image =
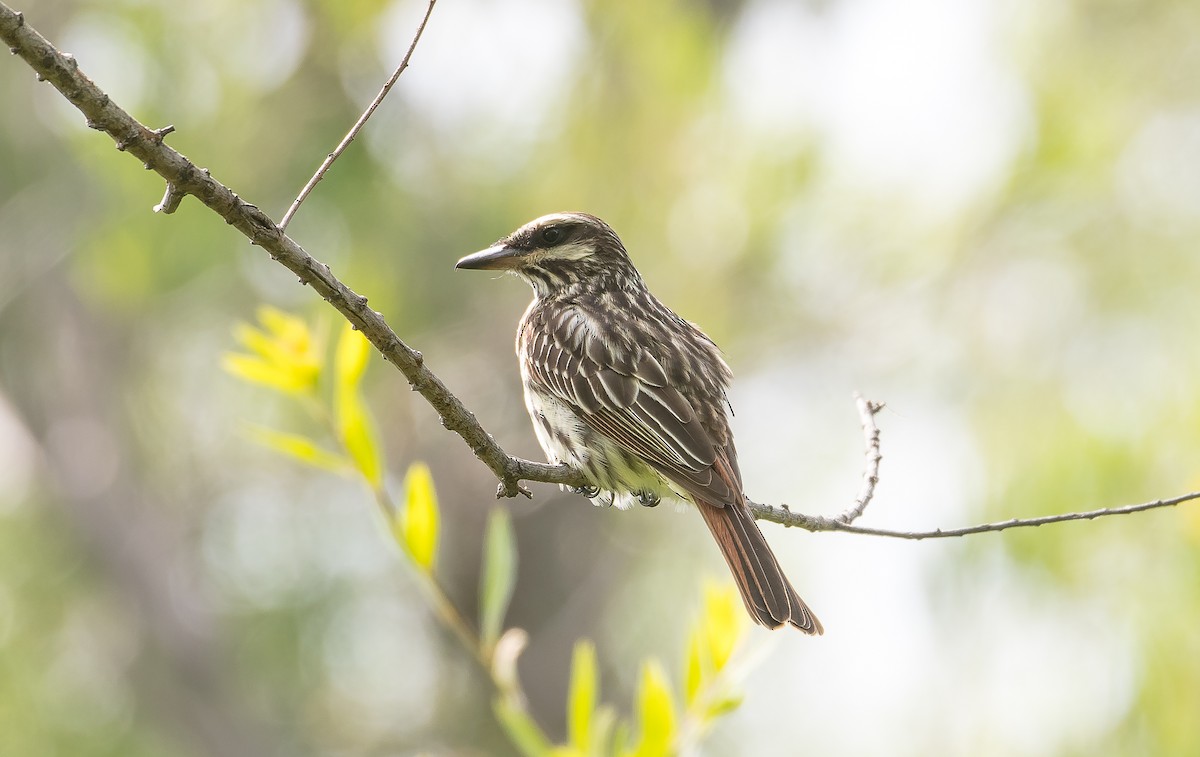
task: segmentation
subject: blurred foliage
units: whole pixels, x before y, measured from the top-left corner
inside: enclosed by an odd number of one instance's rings
[[[323,341],[302,319],[272,308],[259,308],[263,331],[241,323],[235,329],[236,338],[255,355],[227,354],[224,368],[241,379],[303,402],[311,413],[334,420],[330,430],[340,446],[339,452],[326,452],[318,439],[268,430],[256,430],[256,438],[281,452],[320,469],[352,472],[369,485],[396,542],[415,568],[438,618],[488,674],[498,693],[493,709],[514,746],[528,757],[664,757],[682,752],[685,737],[695,740],[717,718],[737,708],[742,698],[731,693],[724,672],[747,626],[735,587],[706,585],[703,613],[690,633],[686,671],[686,730],[677,723],[676,706],[662,664],[655,659],[643,661],[637,699],[636,742],[627,746],[634,723],[618,720],[612,708],[597,708],[598,680],[594,647],[589,641],[575,643],[567,710],[569,744],[556,748],[528,711],[516,670],[516,657],[524,649],[524,630],[502,630],[515,585],[517,556],[509,518],[505,510],[493,509],[484,540],[485,556],[480,583],[480,630],[470,628],[435,572],[441,514],[430,468],[422,462],[411,463],[404,479],[402,505],[393,506],[380,472],[383,453],[370,430],[375,424],[359,393],[369,354],[367,340],[347,324],[342,331],[330,366],[323,366],[315,348]],[[312,390],[331,372],[335,388],[330,407],[323,405]],[[522,640],[501,644],[504,637]]]
[[[512,453],[539,456],[522,406],[510,339],[528,293],[515,283],[456,276],[451,263],[542,212],[591,210],[616,227],[656,294],[725,347],[738,378],[732,393],[742,469],[753,497],[831,515],[853,497],[861,463],[850,392],[885,401],[883,481],[867,519],[914,529],[1146,501],[1200,487],[1196,279],[1200,278],[1200,4],[1187,0],[820,2],[460,0],[439,4],[411,67],[364,132],[304,206],[288,231],[382,313]],[[735,706],[736,691],[701,696],[703,675],[726,657],[720,629],[741,611],[704,609],[715,630],[676,636],[706,573],[724,570],[696,520],[663,512],[603,512],[542,486],[508,518],[489,514],[494,480],[390,370],[363,372],[371,352],[306,289],[191,199],[170,217],[151,213],[162,187],[12,57],[0,65],[0,741],[1,754],[517,754],[477,674],[431,614],[422,576],[436,575],[453,607],[477,607],[480,649],[508,658],[543,746],[580,751],[624,722],[629,751],[694,717]],[[1186,754],[1198,752],[1200,535],[1195,508],[939,544],[903,545],[765,529],[786,567],[829,630],[818,642],[748,630],[747,651],[771,657],[745,684],[746,702],[705,737],[711,754],[767,753],[789,743],[821,754]],[[425,7],[423,2],[41,0],[25,15],[119,103],[151,126],[176,125],[169,142],[249,200],[278,216],[398,62]],[[397,554],[339,475],[424,507]],[[687,661],[679,675],[640,663],[652,648]],[[428,462],[408,487],[391,479],[399,459]],[[396,581],[399,554],[420,555],[413,581]],[[231,328],[258,312],[258,324],[239,328],[240,357],[226,356]],[[505,624],[528,630],[529,651],[520,652]],[[240,381],[268,376],[279,393]]]

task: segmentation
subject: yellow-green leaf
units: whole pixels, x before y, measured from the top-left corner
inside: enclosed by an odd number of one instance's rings
[[[251,426],[248,430],[249,435],[257,442],[309,465],[319,468],[345,474],[353,471],[350,462],[345,458],[322,448],[313,440],[302,435],[287,433],[260,426]]]
[[[425,572],[431,572],[435,561],[439,531],[439,511],[431,471],[425,463],[415,462],[409,468],[404,483],[405,495],[403,508],[398,515],[398,535],[400,543],[417,566]]]
[[[265,331],[241,322],[234,328],[235,339],[252,354],[227,354],[223,360],[225,369],[239,378],[292,394],[314,395],[321,368],[321,354],[320,339],[315,337],[305,322],[300,318],[269,307],[261,307],[257,313]]]
[[[706,720],[712,720],[724,715],[738,708],[742,704],[744,697],[741,693],[731,693],[716,699],[707,707],[704,716]]]
[[[287,394],[305,394],[310,392],[315,385],[310,376],[289,370],[259,357],[238,353],[227,353],[222,356],[222,367],[228,373],[247,382],[264,386]]]
[[[595,648],[591,641],[581,640],[576,643],[573,654],[567,713],[569,743],[582,754],[588,754],[592,741],[591,731],[592,719],[596,705],[598,681]]]
[[[685,706],[690,708],[694,702],[707,676],[712,671],[706,671],[707,653],[704,630],[698,623],[689,633],[685,666]]]
[[[359,383],[367,365],[370,352],[370,344],[366,338],[346,322],[335,349],[334,364],[335,376],[339,386],[346,388],[355,388]]]
[[[338,392],[335,401],[335,414],[338,433],[345,450],[355,467],[374,490],[379,490],[383,482],[383,469],[382,456],[372,420],[365,405],[356,390]]]
[[[339,436],[349,457],[373,489],[379,490],[383,481],[383,469],[382,454],[372,419],[359,391],[359,384],[367,363],[370,347],[363,336],[346,324],[339,338],[335,352],[334,369],[335,384],[334,393],[335,420]]]
[[[718,673],[725,668],[745,630],[745,618],[736,589],[730,584],[706,583],[704,588],[703,617],[702,623],[705,630],[705,641],[713,672]]]
[[[670,756],[676,730],[676,716],[670,688],[666,675],[660,663],[652,659],[643,663],[638,698],[639,737],[637,746],[633,752],[634,757],[663,757]]]
[[[517,568],[517,552],[509,514],[503,507],[497,507],[490,513],[484,541],[484,562],[480,593],[480,612],[481,642],[485,650],[491,650],[499,637],[514,588]]]
[[[301,342],[309,332],[304,319],[269,305],[263,305],[257,308],[256,313],[259,322],[275,337],[286,340]]]

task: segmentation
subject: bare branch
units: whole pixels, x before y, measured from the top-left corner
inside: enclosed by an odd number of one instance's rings
[[[191,194],[295,274],[334,307],[390,361],[437,412],[445,428],[458,434],[499,480],[497,496],[511,497],[529,492],[521,486],[521,481],[536,481],[582,488],[587,483],[580,474],[564,465],[551,465],[509,456],[462,403],[424,363],[422,354],[408,346],[389,328],[381,314],[367,307],[367,300],[334,277],[328,266],[314,259],[267,216],[162,141],[168,131],[148,129],[115,104],[81,71],[73,58],[63,54],[27,24],[19,14],[0,1],[0,38],[37,73],[39,81],[48,81],[86,117],[88,126],[111,135],[118,149],[130,153],[168,182],[168,192],[160,206],[164,211],[184,195]],[[867,464],[862,488],[854,508],[833,519],[793,513],[786,507],[750,503],[756,518],[813,531],[835,531],[909,539],[941,538],[1139,512],[1200,499],[1200,492],[1139,505],[987,524],[961,529],[908,532],[860,527],[851,524],[868,506],[878,481],[879,439],[873,416],[882,408],[858,397],[867,449]]]
[[[300,283],[309,285],[367,337],[378,350],[405,375],[413,389],[420,393],[439,415],[444,427],[460,435],[478,458],[488,466],[501,482],[499,494],[512,497],[521,492],[520,480],[535,480],[581,487],[585,483],[581,476],[567,467],[547,465],[509,456],[441,380],[424,366],[422,354],[405,344],[387,325],[382,315],[367,306],[367,300],[334,277],[328,266],[314,259],[257,207],[242,200],[234,192],[165,143],[159,135],[122,110],[81,71],[73,58],[64,55],[25,22],[20,14],[0,2],[0,38],[38,74],[39,79],[49,82],[81,112],[91,127],[111,135],[120,150],[128,152],[175,187],[175,195],[191,194],[299,277]]]
[[[280,230],[285,230],[300,206],[331,167],[333,163],[348,147],[389,92],[407,66],[423,33],[437,0],[430,0],[422,21],[417,29],[408,49],[399,65],[370,104],[335,149],[328,155],[291,205],[279,225]]]
[[[811,531],[833,531],[911,540],[958,537],[989,532],[997,532],[1017,528],[1026,528],[1071,521],[1090,520],[1109,516],[1130,514],[1173,506],[1200,499],[1200,492],[1193,492],[1172,498],[1127,506],[1099,509],[1023,519],[1013,519],[954,529],[938,529],[923,531],[904,531],[857,526],[844,522],[838,518],[825,518],[794,513],[785,505],[775,506],[752,503],[752,508],[757,518],[774,522],[789,527],[797,527]]]
[[[879,467],[882,459],[880,433],[874,417],[885,407],[884,403],[874,403],[864,398],[861,394],[855,393],[854,398],[859,414],[865,441],[866,462],[863,474],[863,483],[854,506],[835,518],[842,523],[849,524],[861,516],[874,496],[874,491],[879,481]]]

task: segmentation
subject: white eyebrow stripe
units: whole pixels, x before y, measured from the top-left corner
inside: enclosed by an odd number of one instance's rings
[[[536,263],[541,260],[560,260],[577,261],[593,255],[595,251],[594,247],[585,242],[573,242],[552,247],[541,247],[532,252],[529,257],[532,262]]]

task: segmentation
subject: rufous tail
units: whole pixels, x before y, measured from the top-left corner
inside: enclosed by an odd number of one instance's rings
[[[748,612],[755,621],[771,629],[777,628],[787,623],[810,635],[823,634],[822,625],[791,585],[757,525],[748,507],[743,503],[733,503],[720,507],[699,500],[697,504],[732,573]]]

